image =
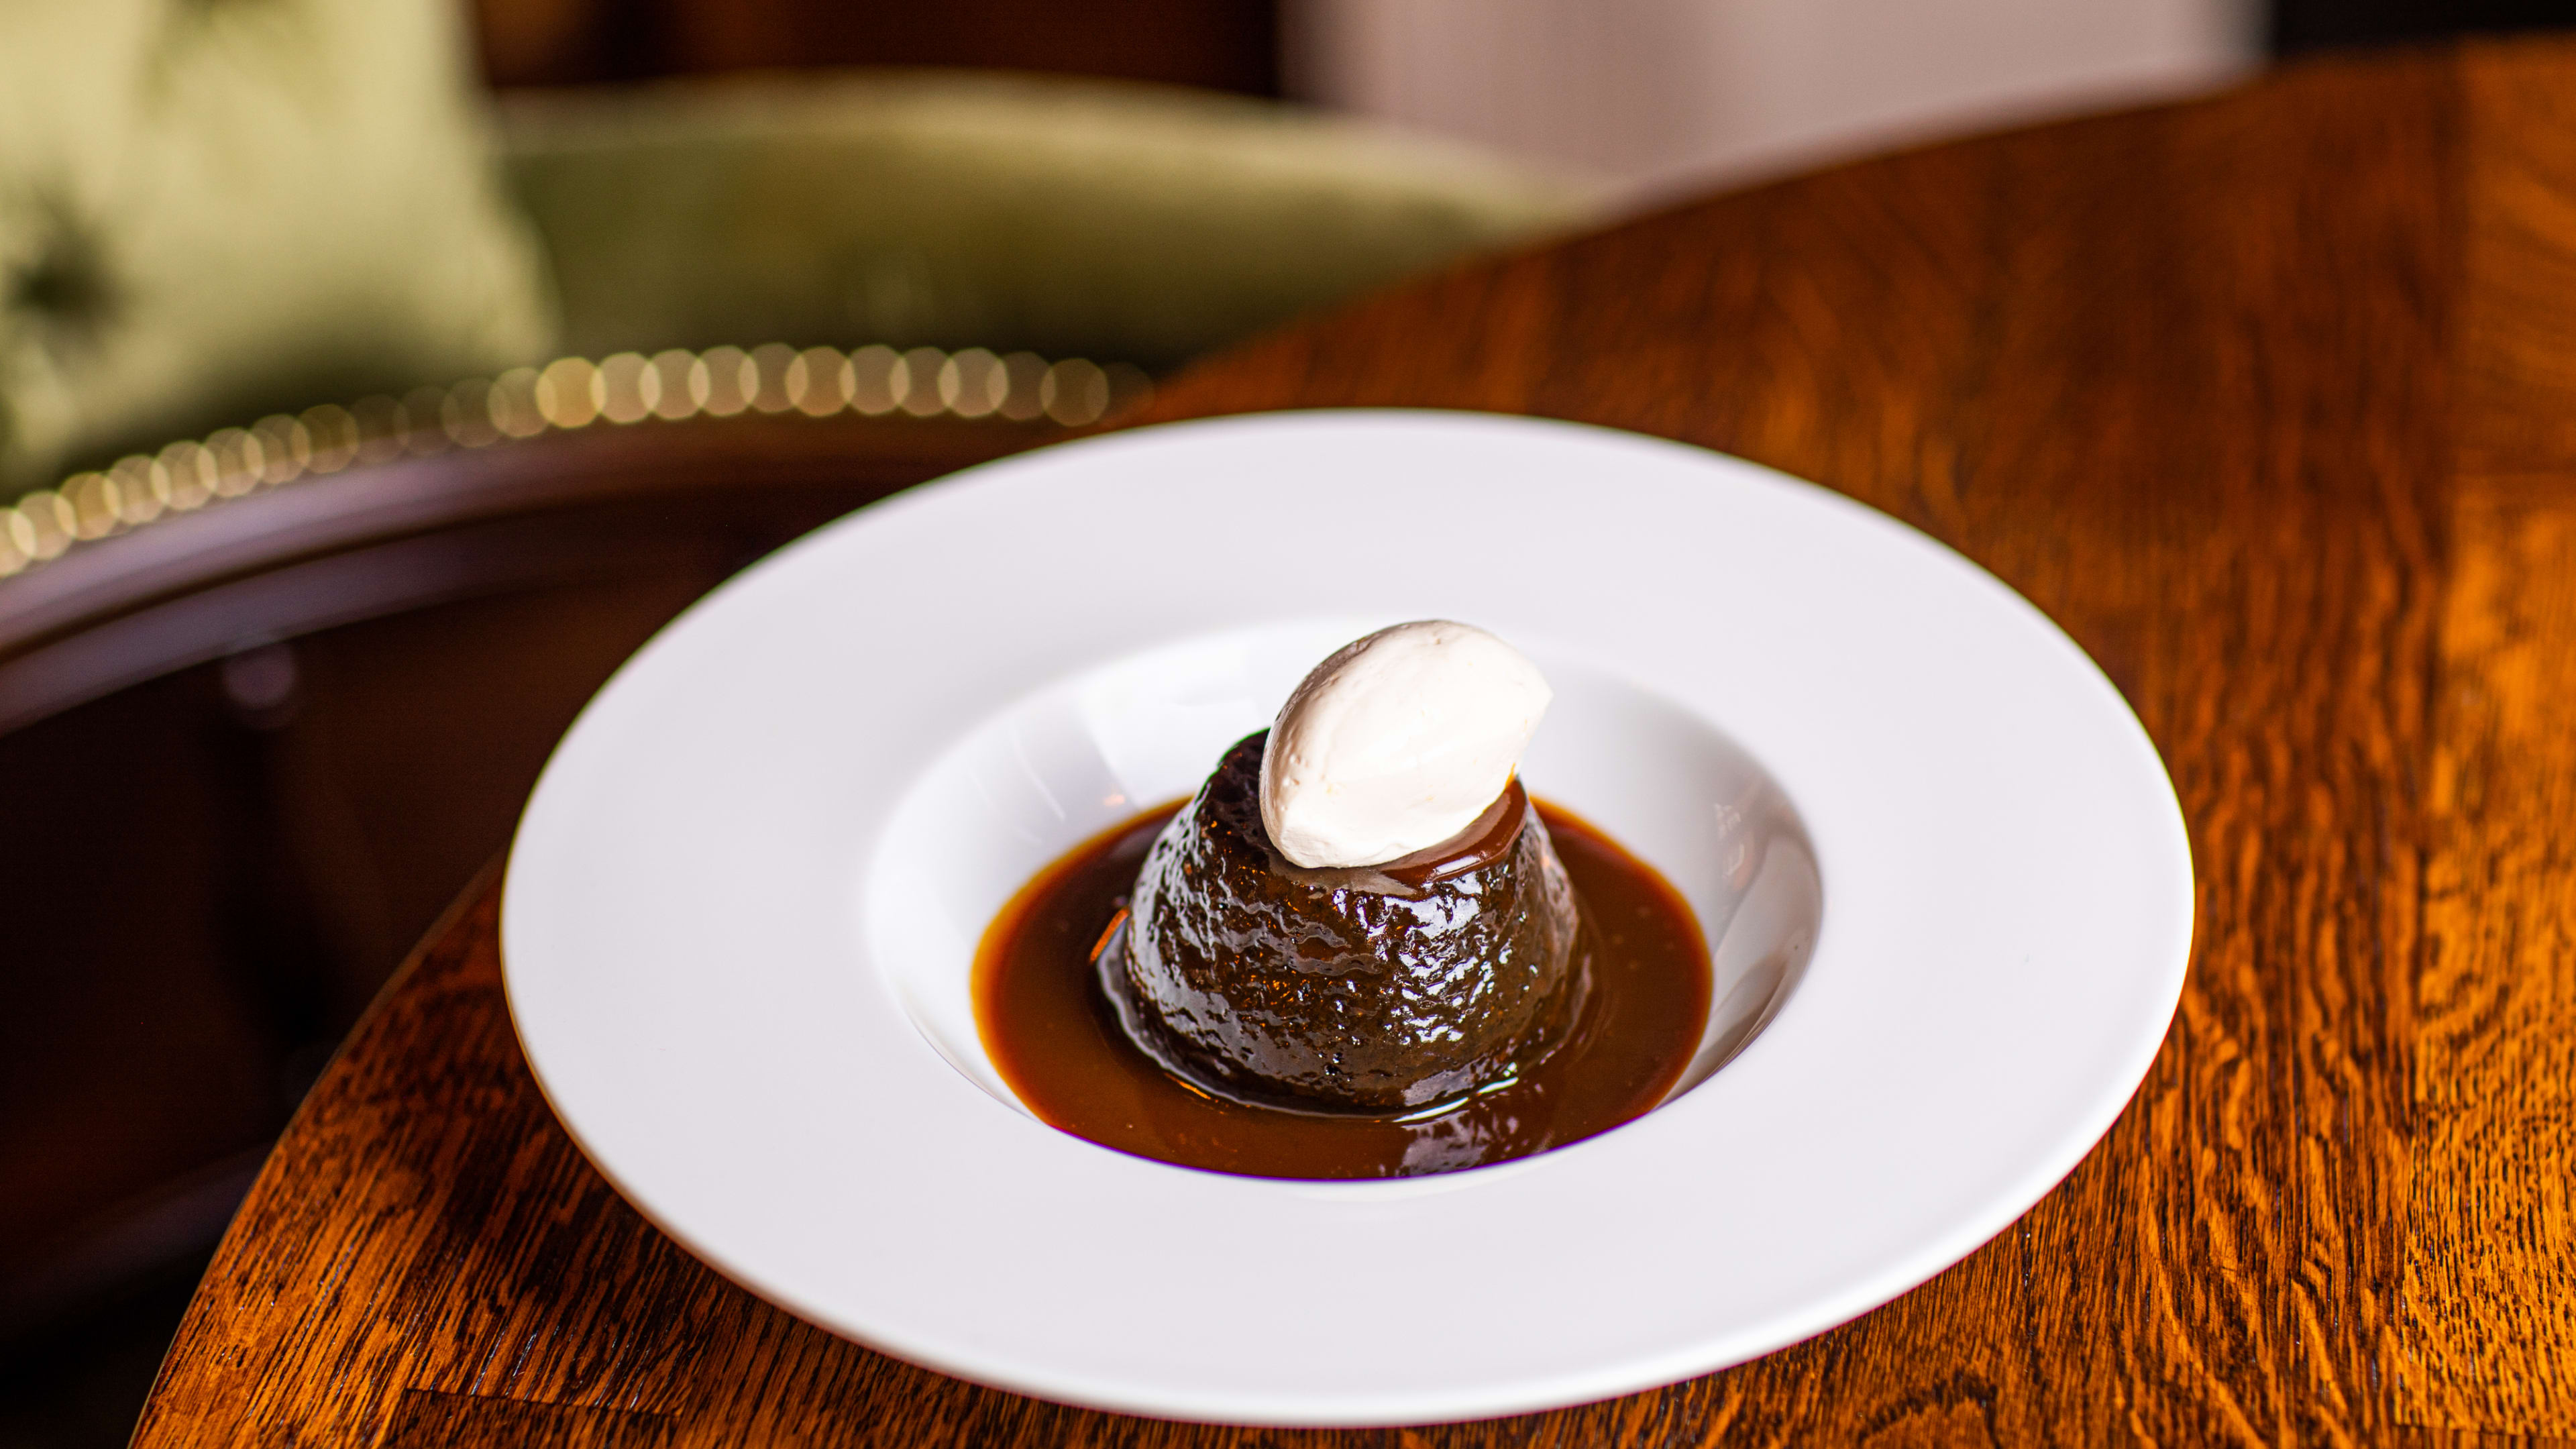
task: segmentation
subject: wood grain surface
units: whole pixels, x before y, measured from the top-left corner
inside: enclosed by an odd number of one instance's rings
[[[1341,403],[1477,408],[1580,419],[1719,447],[1839,488],[1961,549],[2047,610],[2099,661],[2147,725],[2180,792],[2199,872],[2197,954],[2172,1035],[2127,1114],[2057,1191],[1966,1261],[1879,1311],[1764,1360],[1653,1393],[1509,1421],[1330,1434],[1224,1429],[1104,1416],[966,1386],[833,1339],[731,1288],[646,1226],[573,1151],[526,1077],[500,998],[492,890],[474,892],[362,1026],[266,1169],[175,1342],[137,1443],[1257,1445],[2527,1443],[2576,1440],[2576,853],[2562,827],[2576,800],[2576,178],[2576,47],[2521,42],[2305,65],[2210,102],[2031,130],[1874,161],[1712,201],[1408,286],[1215,361],[1162,393],[1157,418]]]
[[[2472,52],[2464,65],[2467,218],[2454,364],[2456,401],[2433,753],[2425,773],[2428,820],[2424,945],[2418,967],[2407,1253],[2402,1292],[2412,1359],[2396,1405],[2401,1418],[2576,1436],[2576,829],[2576,469],[2576,88],[2566,46]]]

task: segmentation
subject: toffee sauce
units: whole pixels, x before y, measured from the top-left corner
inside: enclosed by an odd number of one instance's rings
[[[1174,802],[1091,838],[1042,871],[1005,906],[978,946],[972,984],[980,1037],[1004,1080],[1041,1121],[1104,1146],[1184,1166],[1273,1179],[1345,1179],[1424,1175],[1509,1160],[1580,1140],[1637,1117],[1660,1102],[1685,1069],[1704,1029],[1712,990],[1709,958],[1693,912],[1659,875],[1578,817],[1540,801],[1536,805],[1579,899],[1590,986],[1567,1041],[1532,1068],[1436,1115],[1411,1117],[1306,1112],[1225,1100],[1170,1074],[1128,1038],[1099,984],[1096,962],[1124,924],[1127,899],[1148,849],[1185,802]]]

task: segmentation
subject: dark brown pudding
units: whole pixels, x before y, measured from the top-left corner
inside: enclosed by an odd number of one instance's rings
[[[1045,1123],[1104,1146],[1185,1166],[1264,1177],[1326,1179],[1406,1176],[1457,1170],[1540,1152],[1605,1131],[1656,1106],[1677,1082],[1698,1046],[1710,1005],[1709,961],[1700,930],[1687,905],[1656,873],[1576,817],[1533,800],[1579,901],[1588,985],[1563,1044],[1530,1069],[1492,1084],[1449,1110],[1385,1115],[1283,1109],[1230,1100],[1166,1070],[1134,1045],[1102,992],[1096,963],[1123,921],[1142,863],[1179,806],[1153,810],[1077,846],[1031,881],[1000,913],[978,948],[974,980],[978,1026],[988,1054],[1018,1099]]]
[[[1575,897],[1542,824],[1516,782],[1479,819],[1451,841],[1376,868],[1311,869],[1294,865],[1271,846],[1257,802],[1266,731],[1241,740],[1155,844],[1137,877],[1131,914],[1100,960],[1104,990],[1136,1043],[1173,1072],[1223,1096],[1303,1110],[1405,1112],[1460,1098],[1535,1064],[1562,1040],[1580,1006],[1583,984]]]

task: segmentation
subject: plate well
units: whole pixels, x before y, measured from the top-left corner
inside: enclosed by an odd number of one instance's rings
[[[930,765],[891,813],[859,893],[870,952],[901,1009],[944,1060],[993,1097],[1023,1111],[981,1044],[970,990],[974,954],[985,929],[1017,890],[1072,846],[1151,807],[1194,793],[1227,745],[1266,725],[1312,664],[1348,641],[1397,620],[1334,616],[1198,635],[1119,657],[1040,687],[985,719]],[[1584,817],[1661,873],[1689,903],[1706,936],[1713,974],[1710,1017],[1699,1047],[1667,1102],[1704,1081],[1769,1022],[1802,976],[1822,924],[1823,897],[1814,848],[1797,813],[1772,775],[1714,725],[1666,699],[1537,641],[1517,641],[1543,669],[1557,695],[1522,765],[1531,792]]]

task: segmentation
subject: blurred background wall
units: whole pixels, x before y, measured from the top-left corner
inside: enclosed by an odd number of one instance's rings
[[[1901,143],[2060,112],[2163,98],[2220,85],[2254,66],[2262,49],[2262,15],[2239,0],[1498,0],[1287,0],[1283,16],[1283,71],[1289,92],[1341,110],[1474,142],[1602,180],[1620,200],[1645,199],[1753,178]]]

